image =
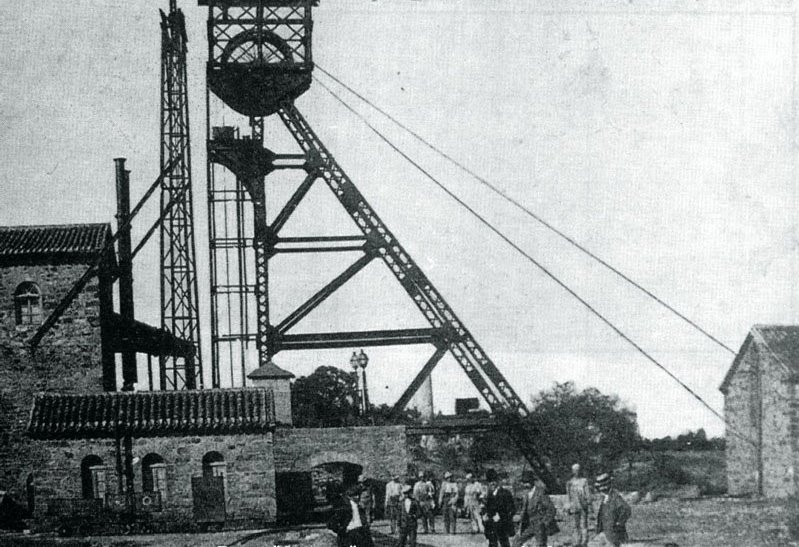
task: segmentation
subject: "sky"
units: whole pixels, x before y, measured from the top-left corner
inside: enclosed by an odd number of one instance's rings
[[[736,351],[753,324],[791,324],[797,322],[796,127],[796,5],[792,2],[585,1],[501,0],[322,0],[314,12],[314,62],[677,308]],[[615,395],[637,412],[641,434],[653,438],[702,427],[711,435],[723,434],[723,423],[566,293],[390,149],[316,83],[296,103],[325,144],[525,401],[555,382],[571,381]],[[62,6],[26,0],[0,5],[0,155],[0,225],[114,221],[113,157],[127,156],[135,200],[158,174],[160,37],[158,10],[169,3],[76,0]],[[724,407],[719,387],[733,357],[408,136],[317,71],[316,75],[434,175],[611,320],[719,411]],[[301,324],[305,329],[335,330],[425,325],[413,306],[381,264],[373,263]],[[194,192],[204,358],[208,364],[207,226],[205,200],[205,9],[183,0],[188,27]],[[333,257],[317,263],[295,259],[276,260],[275,315],[285,314],[347,265],[351,257]],[[428,348],[370,349],[369,386],[373,403],[393,403],[433,350]],[[347,227],[346,217],[321,184],[288,228],[292,235]],[[152,244],[135,265],[137,312],[142,320],[158,324],[158,251]],[[452,413],[454,398],[475,395],[464,375],[449,357],[432,374],[437,409]],[[349,368],[350,350],[276,355],[276,363],[300,376],[323,364]],[[288,140],[273,121],[266,138],[288,153]],[[156,216],[151,206],[134,226],[135,241]]]

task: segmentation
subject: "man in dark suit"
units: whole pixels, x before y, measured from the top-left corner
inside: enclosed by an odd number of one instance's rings
[[[409,484],[402,487],[402,498],[398,506],[399,547],[416,547],[418,520],[420,513],[420,508],[419,504],[414,498],[412,494],[413,489]]]
[[[504,547],[510,547],[509,538],[515,535],[513,519],[515,509],[512,493],[499,485],[499,477],[494,469],[489,469],[486,473],[486,478],[488,485],[488,491],[483,508],[482,517],[484,523],[485,533],[489,547],[496,547],[500,545]]]
[[[626,525],[631,513],[630,507],[620,494],[611,486],[611,476],[605,472],[596,478],[595,486],[602,496],[602,500],[598,511],[597,526],[597,533],[603,533],[607,544],[617,547],[628,540]]]
[[[549,534],[557,532],[556,509],[546,492],[546,487],[542,481],[528,474],[522,478],[522,482],[533,485],[524,495],[523,504],[521,514],[521,524],[520,533],[513,544],[520,546],[535,536],[537,547],[546,547]]]
[[[358,504],[360,496],[360,489],[356,486],[352,486],[335,506],[333,515],[328,523],[328,528],[337,535],[339,547],[374,547],[366,516]]]

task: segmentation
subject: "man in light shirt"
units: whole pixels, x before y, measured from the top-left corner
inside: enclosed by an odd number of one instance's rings
[[[572,475],[566,486],[568,501],[567,509],[571,517],[574,528],[574,545],[578,547],[583,547],[587,546],[589,541],[588,526],[589,517],[591,510],[591,501],[592,497],[588,480],[582,477],[580,464],[576,463],[572,465]]]
[[[399,515],[399,507],[402,496],[402,491],[403,485],[399,482],[400,478],[399,474],[395,474],[392,478],[392,480],[387,483],[385,493],[385,502],[384,504],[385,514],[390,523],[391,535],[395,534],[397,530],[397,522]]]
[[[468,473],[466,476],[467,483],[464,492],[464,504],[467,510],[471,523],[471,533],[484,533],[484,529],[481,514],[480,501],[484,494],[484,489],[482,484],[476,479],[474,479],[472,474]]]
[[[444,521],[445,532],[455,534],[457,521],[457,502],[459,498],[458,484],[451,480],[452,474],[448,471],[444,473],[444,480],[441,485],[439,496],[439,507],[441,507]]]

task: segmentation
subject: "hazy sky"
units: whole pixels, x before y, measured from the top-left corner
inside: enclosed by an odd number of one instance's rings
[[[754,323],[795,323],[797,247],[795,162],[796,5],[792,2],[567,1],[507,0],[322,0],[315,12],[314,49],[315,61],[707,328],[736,350]],[[135,199],[158,174],[160,33],[157,9],[168,3],[78,0],[63,5],[31,1],[0,3],[0,152],[0,225],[113,221],[113,157],[128,157]],[[572,381],[618,395],[638,412],[642,434],[655,437],[703,427],[713,435],[724,431],[720,421],[394,153],[317,84],[296,103],[341,164],[525,400],[554,381]],[[733,358],[391,126],[343,90],[343,95],[428,169],[615,322],[718,409],[723,407],[718,387]],[[327,330],[423,325],[416,310],[381,264],[373,263],[303,325]],[[205,9],[180,1],[188,20],[196,214],[205,344],[208,340],[204,128]],[[427,348],[370,349],[370,388],[374,402],[394,402],[431,351]],[[292,276],[273,287],[277,317],[287,312],[350,262],[349,257],[333,257],[325,275],[309,262],[287,260],[274,268]],[[137,312],[143,320],[158,323],[157,252],[154,246],[136,265]],[[308,233],[346,218],[320,183],[308,208],[293,219],[292,234]],[[433,375],[438,408],[451,413],[453,397],[471,395],[468,381],[453,362],[445,359]],[[277,355],[278,364],[304,375],[323,363],[348,367],[349,350]],[[150,208],[135,228],[139,237],[156,213]],[[285,143],[275,124],[267,137]]]

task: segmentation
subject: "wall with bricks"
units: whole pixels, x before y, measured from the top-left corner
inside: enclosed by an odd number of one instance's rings
[[[787,497],[797,492],[794,470],[798,469],[797,440],[799,425],[797,418],[796,386],[782,364],[775,359],[773,353],[755,341],[749,340],[744,347],[738,366],[729,384],[725,397],[725,416],[735,433],[728,427],[726,438],[726,456],[728,493],[732,495],[761,494],[768,497]]]
[[[169,437],[138,439],[133,441],[133,457],[138,460],[134,467],[134,483],[136,492],[141,492],[143,487],[141,463],[147,455],[156,454],[162,458],[166,466],[167,490],[160,512],[152,513],[152,519],[156,528],[163,530],[189,530],[196,527],[193,511],[192,477],[203,475],[202,459],[211,450],[221,454],[226,465],[226,527],[261,526],[275,521],[276,512],[273,437],[271,433],[264,435],[230,435],[191,437]],[[52,513],[60,498],[82,498],[81,463],[89,454],[99,456],[107,468],[107,492],[111,495],[118,494],[117,454],[115,440],[70,440],[66,441],[37,441],[47,455],[47,462],[36,474],[35,484],[36,494],[35,521],[38,529],[53,529],[60,519]]]
[[[40,391],[50,391],[84,393],[102,391],[102,376],[100,338],[100,311],[99,286],[96,278],[92,280],[50,333],[46,335],[35,355],[31,356],[26,344],[39,325],[16,325],[14,309],[14,292],[20,283],[30,280],[39,286],[42,296],[42,318],[46,317],[86,269],[86,265],[33,265],[0,267],[0,489],[8,490],[19,501],[25,500],[25,484],[28,474],[41,467],[47,456],[38,445],[29,441],[24,434],[34,394]]]
[[[278,429],[275,434],[275,468],[278,473],[288,472],[309,471],[320,464],[335,462],[346,462],[361,466],[365,475],[370,478],[388,482],[394,473],[406,474],[409,459],[404,425],[372,427]]]

